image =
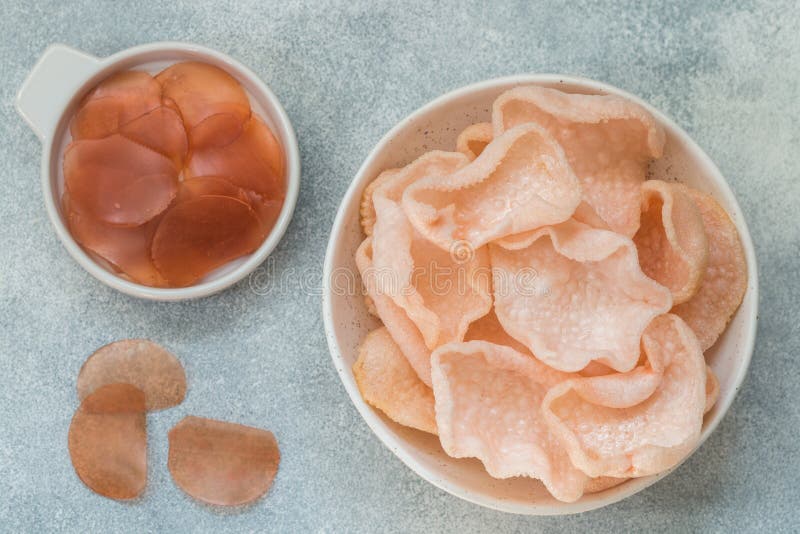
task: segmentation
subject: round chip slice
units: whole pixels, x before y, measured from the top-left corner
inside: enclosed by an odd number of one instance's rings
[[[353,373],[360,392],[365,401],[383,412],[391,419],[400,424],[434,434],[437,434],[434,410],[434,400],[432,390],[422,382],[384,326],[369,333],[362,342],[359,348],[359,356],[353,367]]]
[[[68,444],[72,464],[81,481],[93,491],[108,498],[123,500],[137,498],[146,486],[147,470],[145,396],[141,390],[129,384],[111,384],[101,387],[85,398],[74,415],[69,429]]]
[[[88,215],[107,223],[119,226],[138,226],[150,220],[165,210],[176,194],[178,182],[178,171],[169,158],[117,133],[101,139],[75,141],[67,148],[64,158],[64,172],[66,188],[70,195],[70,202],[75,211]]]
[[[69,229],[71,234],[81,246],[109,263],[117,270],[123,273],[138,283],[153,287],[163,287],[167,282],[155,268],[150,257],[150,244],[152,236],[159,221],[158,217],[142,225],[133,227],[119,227],[107,224],[90,216],[81,214],[71,210],[67,194],[63,200]]]
[[[203,196],[226,196],[246,201],[246,197],[242,196],[243,190],[222,177],[210,176],[204,176],[189,179],[182,181],[176,199],[176,203],[180,203]]]
[[[192,147],[195,150],[212,146],[221,147],[230,143],[240,136],[246,123],[251,116],[251,110],[248,96],[237,80],[221,69],[208,63],[188,61],[174,64],[157,75],[156,79],[161,85],[165,97],[171,99],[179,109],[188,130]]]
[[[449,174],[430,174],[409,185],[403,196],[403,209],[418,232],[445,250],[452,250],[460,243],[466,243],[475,250],[493,240],[564,221],[570,217],[580,202],[580,185],[570,166],[562,149],[551,135],[535,124],[525,124],[506,132],[493,140],[476,160]]]
[[[157,81],[148,73],[139,71],[122,71],[114,74],[104,80],[85,97],[70,124],[70,130],[73,140],[90,139],[99,139],[118,132],[122,126],[152,111],[161,105],[161,88]]]
[[[679,317],[667,313],[654,319],[643,335],[642,343],[648,359],[647,364],[627,373],[569,379],[549,390],[542,404],[542,412],[552,432],[558,436],[575,466],[591,477],[639,477],[661,472],[674,466],[694,447],[699,439],[706,399],[706,366],[696,337]]]
[[[467,157],[471,161],[478,157],[493,138],[493,128],[491,123],[477,123],[469,126],[462,131],[459,135],[456,142],[456,149]]]
[[[259,498],[269,490],[277,473],[280,460],[280,453],[276,439],[271,432],[243,425],[192,416],[187,416],[169,431],[169,444],[168,467],[175,483],[190,496],[210,504],[228,506],[247,504]]]
[[[656,180],[648,180],[642,186],[642,204],[641,225],[633,239],[636,244],[642,269],[648,276],[670,289],[673,299],[673,304],[679,304],[687,301],[695,294],[700,286],[708,258],[708,244],[700,212],[683,185]]]
[[[711,196],[687,187],[686,192],[691,196],[701,213],[708,242],[709,250],[708,260],[701,284],[696,294],[688,301],[674,307],[672,312],[684,319],[696,334],[704,352],[714,344],[743,300],[747,287],[747,265],[742,245],[736,227],[726,212]]]
[[[571,166],[581,183],[582,197],[615,232],[632,237],[639,227],[640,200],[640,185],[644,181],[649,160],[661,157],[665,138],[663,130],[649,113],[639,105],[619,96],[570,94],[558,90],[534,86],[512,88],[494,101],[492,118],[495,137],[520,124],[535,123],[546,129],[562,145]]]
[[[183,401],[186,391],[186,379],[183,367],[174,355],[162,347],[151,341],[143,339],[128,339],[114,342],[104,346],[93,353],[84,363],[77,378],[78,397],[82,400],[100,388],[108,384],[121,383],[133,385],[144,393],[147,411],[151,411],[165,409],[179,404]]]
[[[229,143],[223,146],[214,145],[202,147],[198,147],[192,144],[192,151],[185,170],[187,178],[212,175],[225,177],[242,189],[257,192],[263,199],[274,200],[284,200],[286,188],[285,166],[282,147],[267,125],[256,116],[252,116],[244,125],[241,134]]]
[[[671,296],[668,290],[643,274],[639,266],[635,246],[631,240],[609,231],[594,229],[584,224],[571,220],[559,225],[545,228],[525,241],[490,245],[496,315],[504,329],[546,364],[563,371],[574,372],[581,370],[594,360],[622,372],[632,370],[639,359],[641,334],[653,318],[671,309]],[[513,245],[517,250],[504,248]]]
[[[211,195],[232,197],[247,203],[255,212],[266,234],[272,228],[280,213],[283,203],[282,201],[265,200],[259,195],[251,191],[247,191],[235,185],[227,178],[216,176],[203,176],[182,180],[176,199],[176,203],[182,202],[202,196],[207,196]]]
[[[582,494],[588,478],[573,466],[560,443],[548,430],[539,407],[548,389],[570,377],[541,364],[536,359],[507,347],[481,341],[447,344],[434,351],[432,358],[432,374],[437,424],[442,447],[448,455],[458,458],[475,457],[481,460],[489,474],[496,478],[527,476],[541,480],[554,497],[565,502],[576,501]]]
[[[159,272],[174,286],[186,286],[195,282],[210,272],[234,259],[247,254],[259,247],[265,236],[258,217],[248,204],[235,198],[209,195],[196,198],[175,205],[166,212],[156,230],[152,244],[152,258]]]
[[[176,169],[182,168],[188,151],[188,142],[183,123],[179,114],[173,109],[166,105],[162,105],[120,127],[120,134],[157,152],[171,159]]]

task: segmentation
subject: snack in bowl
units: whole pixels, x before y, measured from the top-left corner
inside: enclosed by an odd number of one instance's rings
[[[398,423],[436,432],[443,450],[452,457],[477,457],[493,478],[526,477],[540,480],[555,498],[566,503],[632,478],[668,471],[694,449],[700,439],[703,417],[719,395],[719,385],[703,356],[736,311],[748,286],[743,249],[733,222],[711,196],[683,185],[646,179],[649,163],[664,152],[665,132],[645,108],[617,95],[577,95],[540,87],[518,87],[495,99],[491,139],[480,138],[485,126],[465,129],[454,152],[433,151],[400,168],[385,169],[364,191],[360,211],[366,236],[355,257],[369,301],[385,328],[362,345],[354,374],[364,399]],[[435,427],[428,421],[432,396]],[[397,354],[405,357],[408,365],[398,365]]]
[[[192,285],[216,269],[259,248],[276,223],[287,192],[283,149],[272,131],[251,108],[248,95],[238,81],[222,69],[203,62],[189,61],[176,63],[154,76],[144,71],[119,71],[99,83],[82,101],[70,124],[71,141],[64,154],[63,166],[65,190],[61,201],[71,234],[86,251],[132,281],[154,287],[184,287]]]

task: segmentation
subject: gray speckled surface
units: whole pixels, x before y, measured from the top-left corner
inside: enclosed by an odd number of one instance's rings
[[[0,157],[2,164],[0,287],[0,531],[212,531],[546,531],[647,529],[657,531],[799,529],[800,317],[798,198],[800,194],[797,159],[800,148],[800,16],[794,1],[687,2],[657,7],[646,2],[488,3],[459,0],[432,11],[426,2],[406,4],[365,0],[317,3],[244,1],[217,2],[138,0],[132,8],[101,1],[19,3],[3,0],[0,23]],[[287,234],[270,261],[276,272],[290,267],[310,269],[310,281],[319,280],[326,239],[340,198],[369,148],[399,119],[437,95],[470,82],[518,72],[560,72],[596,78],[638,94],[671,115],[704,147],[728,178],[749,222],[760,260],[761,308],[758,340],[750,372],[728,416],[704,446],[671,476],[632,498],[602,510],[569,518],[526,518],[492,512],[453,498],[418,478],[377,441],[353,408],[331,365],[322,329],[319,294],[301,291],[299,281],[280,294],[260,295],[245,282],[215,297],[179,304],[158,304],[127,298],[94,281],[66,255],[46,220],[39,183],[40,143],[13,110],[13,97],[44,47],[59,41],[103,57],[133,45],[159,40],[191,40],[231,54],[260,74],[282,100],[299,134],[304,172],[298,208]],[[181,407],[149,417],[150,477],[146,495],[136,504],[121,504],[93,495],[75,477],[66,450],[66,432],[76,403],[74,380],[85,357],[98,346],[117,338],[147,336],[174,350],[186,365],[190,390]],[[166,468],[167,430],[188,412],[272,428],[283,447],[282,467],[270,495],[246,510],[224,513],[195,504],[173,485]]]

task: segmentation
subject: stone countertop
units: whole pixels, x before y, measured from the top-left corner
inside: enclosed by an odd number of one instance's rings
[[[61,2],[4,2],[0,22],[0,151],[4,177],[0,207],[0,531],[260,531],[291,532],[572,531],[576,529],[672,531],[795,530],[799,529],[800,350],[798,260],[800,253],[798,155],[800,151],[800,14],[793,1],[624,2],[484,2],[469,0],[414,3],[361,0],[326,2],[201,1]],[[337,205],[365,154],[392,125],[422,104],[451,89],[488,78],[523,72],[558,72],[596,78],[637,94],[672,116],[711,155],[729,181],[748,220],[759,258],[761,298],[758,338],[750,372],[728,415],[707,443],[673,474],[646,490],[615,505],[579,516],[552,518],[519,517],[495,512],[456,499],[417,477],[374,437],[353,407],[330,362],[322,325],[319,285],[326,242]],[[193,41],[233,55],[260,75],[284,103],[300,140],[303,174],[298,207],[288,233],[255,280],[280,274],[285,283],[267,295],[257,283],[243,282],[217,296],[184,303],[151,303],[127,297],[99,284],[70,259],[47,221],[39,183],[41,144],[14,110],[13,100],[27,73],[48,44],[61,42],[102,57],[134,45],[162,40]],[[112,340],[139,336],[154,339],[175,352],[186,365],[190,392],[181,407],[149,416],[150,474],[146,494],[135,504],[122,504],[93,495],[74,476],[65,440],[76,402],[75,379],[82,362],[94,349]],[[222,513],[193,502],[173,484],[166,468],[167,430],[189,413],[266,427],[277,435],[284,453],[279,475],[268,497],[245,509]]]

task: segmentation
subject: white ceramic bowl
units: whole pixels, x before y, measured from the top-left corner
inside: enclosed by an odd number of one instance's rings
[[[383,169],[404,165],[423,153],[433,149],[453,150],[457,134],[468,124],[489,120],[492,102],[503,91],[519,85],[535,84],[571,92],[617,94],[636,102],[649,110],[666,131],[667,143],[664,157],[650,166],[653,177],[680,181],[711,194],[729,213],[739,230],[748,263],[748,288],[744,300],[724,334],[708,354],[708,360],[720,381],[720,397],[714,408],[706,415],[700,442],[705,441],[718,424],[731,404],[745,375],[754,345],[757,315],[757,267],[750,235],[735,198],[716,166],[679,126],[643,101],[621,90],[592,80],[556,75],[522,75],[491,80],[462,88],[442,96],[412,114],[387,133],[367,157],[347,191],[337,214],[331,234],[324,266],[323,313],[327,339],[334,364],[347,391],[364,420],[383,443],[416,473],[436,486],[458,497],[490,508],[513,513],[537,515],[553,515],[575,513],[594,509],[616,502],[649,486],[668,473],[634,479],[602,492],[586,495],[574,503],[559,502],[550,496],[540,483],[523,478],[498,480],[489,476],[477,460],[452,459],[443,452],[436,437],[397,425],[364,402],[355,383],[351,368],[357,356],[357,346],[366,333],[380,324],[367,312],[360,292],[360,284],[353,254],[364,237],[359,224],[359,206],[362,190]],[[351,274],[357,285],[344,283]]]
[[[93,276],[107,285],[127,294],[152,300],[173,301],[205,296],[218,292],[239,281],[261,264],[279,242],[291,220],[299,190],[300,174],[299,152],[293,128],[286,113],[275,95],[251,70],[224,54],[201,46],[185,43],[163,42],[134,47],[105,58],[97,58],[63,45],[54,45],[48,48],[34,67],[17,95],[16,105],[19,112],[42,141],[43,147],[41,169],[42,185],[47,212],[57,234],[72,257]],[[154,73],[173,63],[187,60],[202,61],[220,67],[236,78],[249,94],[252,107],[266,122],[281,142],[285,154],[287,189],[285,202],[274,227],[260,247],[250,255],[236,260],[216,270],[194,285],[183,288],[153,288],[136,283],[119,276],[107,266],[97,262],[81,248],[68,231],[61,208],[63,185],[62,159],[64,150],[70,139],[69,122],[84,95],[106,77],[117,71],[131,69],[145,70]]]

